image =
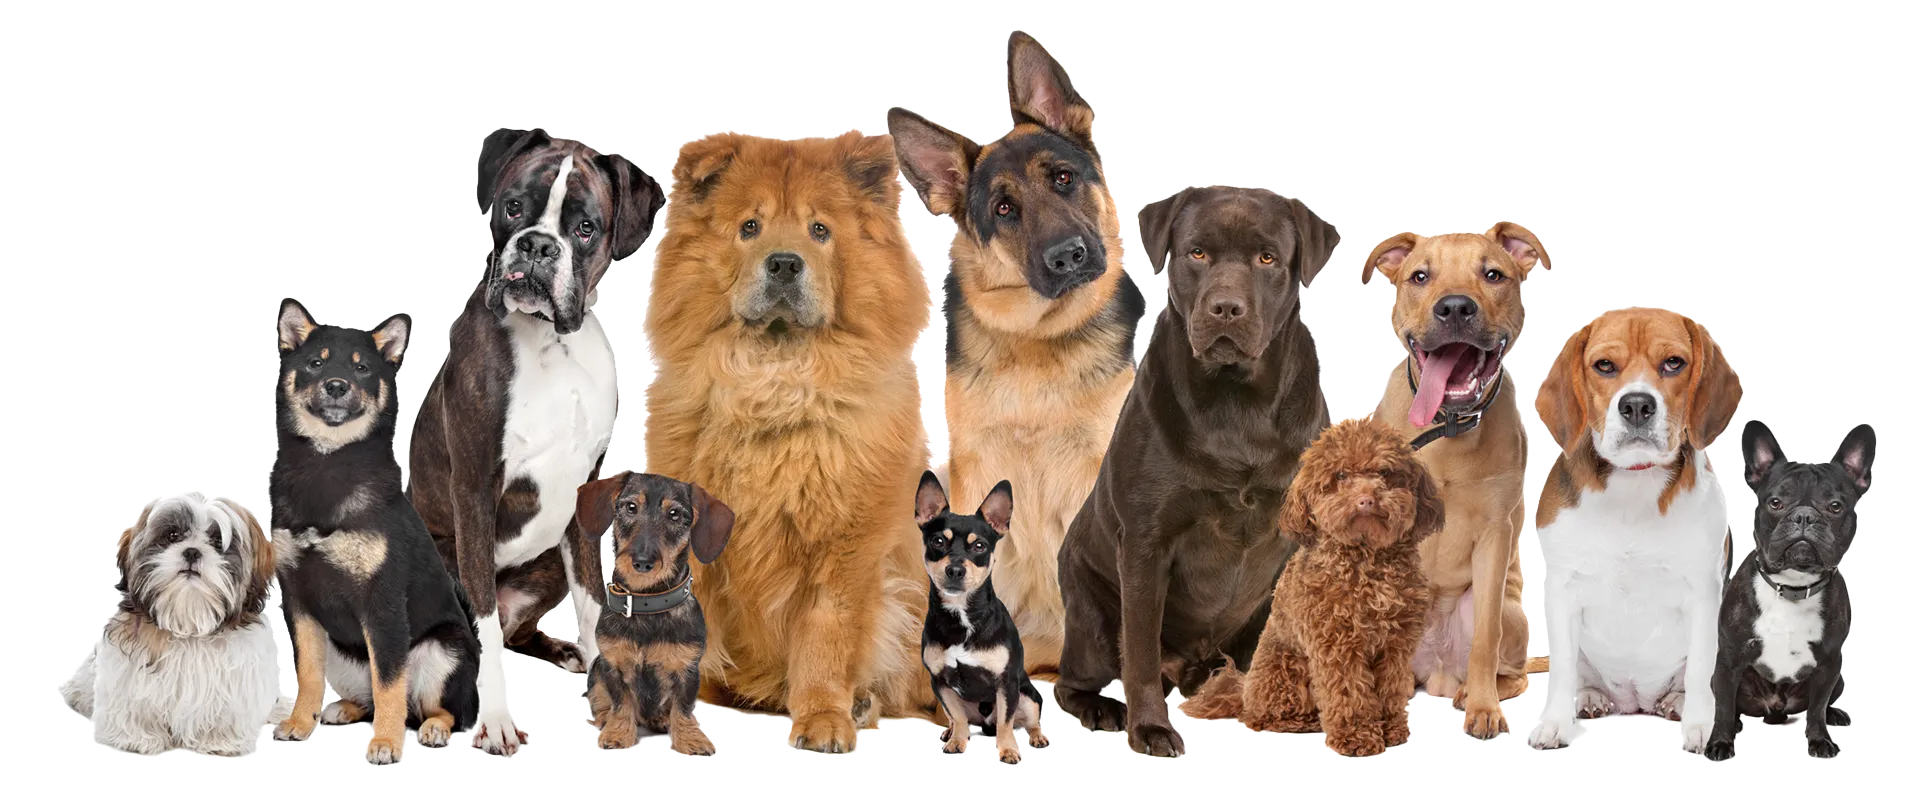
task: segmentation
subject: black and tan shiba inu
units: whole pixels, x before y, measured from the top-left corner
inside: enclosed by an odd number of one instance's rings
[[[1051,673],[1059,662],[1064,618],[1055,562],[1058,547],[1094,481],[1120,408],[1134,379],[1133,337],[1145,300],[1121,268],[1120,223],[1091,134],[1093,110],[1074,89],[1064,69],[1030,36],[1016,31],[1009,42],[1008,79],[1014,129],[984,147],[899,107],[889,113],[889,125],[903,172],[933,214],[950,216],[958,226],[946,288],[948,378],[946,400],[952,458],[950,479],[957,503],[977,502],[1003,477],[1022,487],[1024,500],[1015,523],[1023,536],[1007,542],[997,561],[1001,595],[1026,638],[1034,673]]]
[[[476,682],[480,649],[469,604],[444,567],[425,526],[404,493],[392,447],[398,404],[395,378],[410,336],[410,318],[396,314],[370,332],[317,324],[298,301],[286,299],[279,314],[278,455],[270,481],[273,543],[285,617],[294,648],[298,690],[292,714],[274,730],[276,740],[305,740],[318,723],[345,724],[373,718],[374,734],[366,756],[375,765],[399,761],[405,728],[416,727],[421,745],[446,746],[450,733],[471,727],[478,713]],[[322,710],[325,684],[331,684],[340,699]]]

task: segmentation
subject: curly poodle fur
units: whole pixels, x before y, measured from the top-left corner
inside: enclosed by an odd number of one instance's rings
[[[1226,666],[1181,707],[1188,715],[1203,718],[1236,717],[1256,731],[1325,732],[1328,747],[1346,756],[1374,755],[1408,740],[1406,705],[1416,689],[1411,663],[1431,601],[1418,552],[1418,542],[1443,528],[1444,510],[1436,484],[1405,441],[1389,425],[1370,419],[1344,421],[1325,430],[1306,452],[1281,514],[1282,531],[1301,545],[1276,584],[1270,617],[1246,675]]]

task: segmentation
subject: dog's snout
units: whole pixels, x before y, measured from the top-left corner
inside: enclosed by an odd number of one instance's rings
[[[345,396],[351,388],[349,383],[343,379],[333,378],[324,382],[323,387],[325,392],[329,397],[337,399]]]
[[[536,233],[529,233],[520,237],[516,244],[516,248],[522,256],[530,259],[541,260],[549,260],[555,258],[559,255],[560,249],[558,242],[550,236]]]
[[[1047,268],[1053,272],[1062,273],[1074,272],[1086,263],[1088,256],[1088,249],[1083,236],[1073,236],[1048,248],[1043,255]]]
[[[1433,307],[1433,314],[1436,319],[1442,322],[1458,322],[1463,323],[1471,320],[1479,312],[1479,306],[1473,299],[1464,295],[1449,295],[1440,299]]]
[[[944,573],[947,578],[954,581],[958,581],[964,579],[966,574],[966,570],[964,566],[960,564],[948,564],[944,569]]]
[[[181,552],[182,559],[189,565],[194,565],[201,559],[202,553],[198,548],[190,547]]]
[[[1246,314],[1246,302],[1240,297],[1215,297],[1209,302],[1208,311],[1215,318],[1223,322],[1233,322]]]
[[[805,260],[795,253],[779,252],[769,255],[763,264],[769,276],[776,281],[789,282],[798,278],[805,268]]]
[[[636,568],[643,573],[652,571],[658,565],[658,561],[657,557],[648,555],[649,556],[636,555],[633,560]]]
[[[1376,497],[1371,494],[1367,494],[1358,498],[1355,502],[1356,508],[1359,512],[1366,513],[1371,513],[1379,506]]]
[[[1625,421],[1634,425],[1645,425],[1651,421],[1656,411],[1656,403],[1654,397],[1648,392],[1632,392],[1621,396],[1618,405],[1618,412]]]

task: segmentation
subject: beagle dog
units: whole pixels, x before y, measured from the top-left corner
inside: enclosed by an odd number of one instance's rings
[[[1717,616],[1731,544],[1724,493],[1703,452],[1731,421],[1742,394],[1739,380],[1704,327],[1671,311],[1635,308],[1606,313],[1570,338],[1537,395],[1536,409],[1562,449],[1543,488],[1535,517],[1546,568],[1546,619],[1551,658],[1547,701],[1529,743],[1538,750],[1563,747],[1571,740],[1576,719],[1630,713],[1656,714],[1682,722],[1683,748],[1698,754],[1707,742],[1715,711],[1710,685],[1718,646]]]

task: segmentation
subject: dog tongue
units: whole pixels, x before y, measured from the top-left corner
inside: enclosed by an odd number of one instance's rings
[[[1421,376],[1417,392],[1412,401],[1408,416],[1409,424],[1415,427],[1425,427],[1432,424],[1435,415],[1442,404],[1456,364],[1471,348],[1455,345],[1449,345],[1429,353],[1421,366]]]

